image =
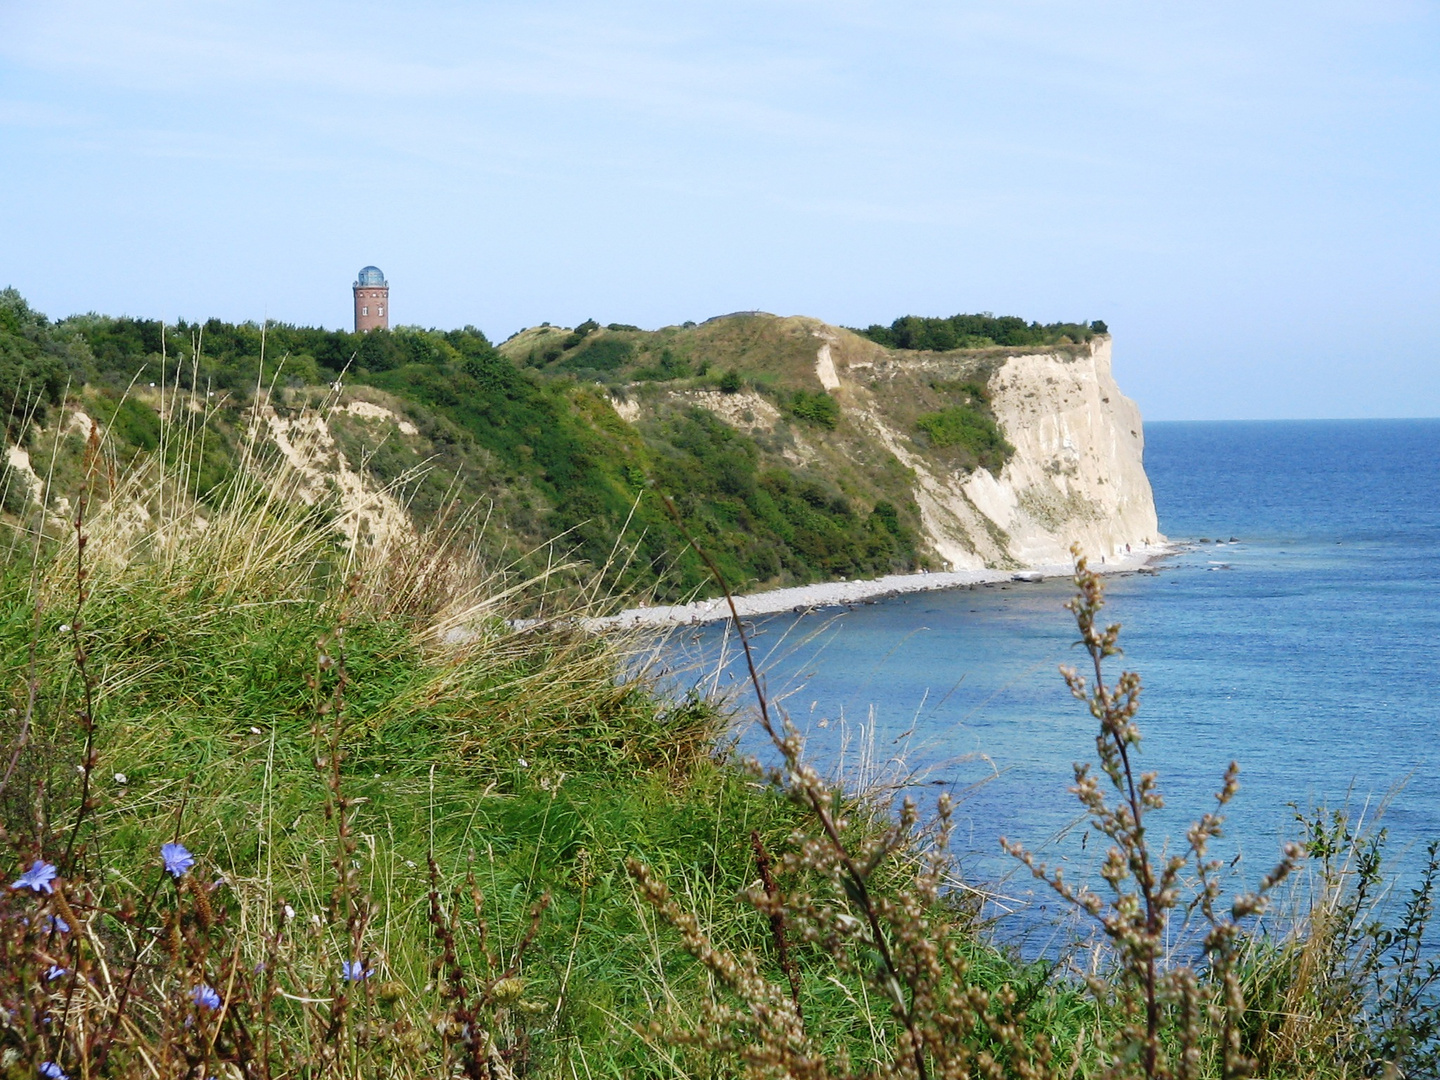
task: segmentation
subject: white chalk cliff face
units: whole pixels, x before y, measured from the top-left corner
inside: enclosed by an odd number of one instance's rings
[[[1100,335],[1087,348],[1015,354],[1005,357],[988,381],[994,414],[1015,452],[997,477],[986,470],[950,474],[889,424],[876,399],[858,382],[841,379],[842,392],[857,409],[861,423],[914,474],[914,491],[928,545],[952,569],[1054,566],[1069,563],[1069,546],[1076,542],[1095,560],[1162,544],[1151,489],[1143,467],[1143,430],[1138,407],[1118,389],[1111,372],[1111,338]],[[945,361],[916,358],[908,362],[943,375]],[[854,365],[853,374],[870,376],[877,366],[867,362]]]
[[[1094,557],[1114,555],[1127,549],[1162,544],[1151,488],[1143,466],[1144,432],[1138,406],[1121,392],[1111,373],[1111,338],[1103,335],[1092,342],[1088,354],[1073,359],[1054,354],[1029,354],[1010,357],[991,379],[992,407],[1003,430],[1016,452],[997,478],[980,469],[963,486],[968,500],[1009,537],[1009,556],[1023,566],[1068,561],[1070,544],[1077,542]]]

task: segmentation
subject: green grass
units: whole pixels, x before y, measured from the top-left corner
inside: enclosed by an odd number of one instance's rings
[[[346,632],[348,792],[367,801],[356,822],[391,916],[384,923],[385,972],[417,990],[426,983],[431,950],[423,905],[423,868],[430,843],[447,877],[462,876],[472,852],[480,858],[482,884],[499,928],[512,932],[527,906],[548,889],[557,896],[530,976],[540,997],[557,1003],[567,967],[574,980],[550,1039],[590,1032],[598,1024],[626,1043],[601,1007],[629,1016],[644,1008],[633,985],[652,949],[630,899],[622,858],[633,854],[732,892],[744,882],[747,829],[784,830],[783,807],[755,795],[708,753],[718,720],[703,704],[666,705],[642,688],[615,687],[616,647],[559,630],[517,637],[494,625],[457,655],[425,644],[412,620],[371,613],[354,616]],[[140,565],[107,582],[98,574],[87,620],[100,681],[100,801],[92,848],[95,857],[135,876],[173,831],[214,871],[264,895],[286,897],[305,915],[323,906],[327,875],[325,784],[312,765],[317,696],[310,686],[318,642],[335,631],[338,606],[306,581],[249,583],[241,595]],[[46,685],[64,689],[49,713],[60,724],[76,690],[58,612],[45,620],[41,661]],[[6,656],[23,662],[31,626],[22,564],[6,577],[4,597]]]

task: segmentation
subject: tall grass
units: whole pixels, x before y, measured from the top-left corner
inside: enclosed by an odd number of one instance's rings
[[[98,431],[91,438],[71,529],[49,520],[13,548],[0,581],[7,643],[5,747],[16,763],[2,791],[5,836],[18,864],[54,864],[61,876],[53,894],[10,888],[4,978],[7,1015],[31,1018],[6,1036],[26,1069],[47,1061],[71,1074],[169,1072],[199,1052],[189,1039],[199,1029],[215,1037],[207,1053],[251,1074],[287,1075],[315,1068],[347,1075],[426,1075],[481,1049],[451,1038],[437,1017],[460,1013],[485,1019],[504,1068],[556,1069],[568,1046],[604,1042],[612,1071],[645,1050],[626,1022],[646,1009],[650,969],[664,954],[635,905],[621,860],[637,850],[694,875],[697,894],[743,886],[753,827],[778,841],[787,816],[710,755],[725,718],[697,700],[662,701],[631,663],[632,641],[583,634],[576,618],[553,618],[522,633],[510,629],[508,599],[545,584],[479,566],[453,529],[365,551],[343,542],[328,505],[298,498],[299,478],[257,444],[244,471],[205,502],[187,493],[157,455],[113,470]],[[198,863],[178,879],[157,865],[162,842],[183,843]],[[216,1028],[187,996],[204,985],[227,1003]],[[33,929],[68,905],[62,938],[35,937]],[[532,907],[549,891],[553,899],[524,951]],[[343,965],[357,963],[367,975],[346,994]],[[667,962],[668,984],[684,994],[691,980]],[[70,983],[37,977],[52,966],[66,967]],[[483,934],[472,912],[483,898]]]

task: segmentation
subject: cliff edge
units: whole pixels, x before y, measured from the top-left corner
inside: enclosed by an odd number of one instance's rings
[[[1118,388],[1111,370],[1112,337],[1100,333],[1087,342],[1049,346],[928,352],[886,348],[859,334],[812,319],[747,313],[725,318],[730,330],[709,329],[708,351],[747,376],[739,389],[667,388],[635,383],[614,399],[617,412],[633,425],[653,424],[673,409],[700,407],[758,443],[767,458],[822,475],[861,501],[902,505],[917,527],[920,551],[931,570],[1015,569],[1066,564],[1074,542],[1099,560],[1163,544],[1143,459],[1144,440],[1140,409]],[[986,450],[948,444],[943,426],[948,415],[958,427],[957,444],[992,421],[1001,439]],[[824,393],[837,409],[825,424],[797,422],[807,411],[796,405]]]
[[[1102,324],[1039,324],[985,315],[936,320],[910,318],[857,333],[810,318],[743,312],[651,331],[620,323],[531,327],[495,347],[474,327],[443,331],[406,327],[354,335],[322,328],[209,322],[199,325],[88,316],[52,323],[10,292],[0,292],[0,353],[18,359],[0,475],[0,519],[62,522],[100,454],[108,477],[138,476],[156,462],[182,461],[186,488],[204,505],[224,499],[229,476],[284,459],[295,491],[353,547],[387,548],[398,537],[444,533],[505,574],[540,576],[571,593],[676,602],[719,592],[711,561],[732,589],[747,593],[926,572],[993,573],[1065,565],[1072,542],[1109,563],[1162,541],[1144,468],[1141,417],[1110,374],[1111,340]]]
[[[926,542],[950,570],[1065,564],[1072,542],[1098,557],[1163,544],[1143,457],[1143,427],[1138,406],[1120,391],[1111,371],[1112,337],[1102,334],[1086,345],[1038,351],[1015,351],[980,359],[993,415],[1013,451],[998,473],[982,468],[955,470],[900,431],[892,420],[897,397],[913,392],[915,382],[941,383],[976,378],[975,356],[892,353],[884,356],[862,345],[853,353],[828,341],[821,364],[837,373],[837,390],[851,398],[870,431],[914,474],[914,497],[920,511]]]

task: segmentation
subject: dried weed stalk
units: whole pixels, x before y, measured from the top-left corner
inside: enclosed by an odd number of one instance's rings
[[[802,1014],[801,997],[766,977],[756,956],[734,954],[714,944],[695,916],[675,900],[667,885],[638,860],[627,864],[646,901],[679,932],[685,947],[735,999],[735,1005],[712,1001],[698,1023],[650,1025],[650,1038],[693,1046],[708,1056],[738,1058],[747,1075],[829,1080],[856,1077],[993,1077],[1048,1078],[1063,1075],[1046,1034],[1028,1022],[1018,991],[1010,985],[988,986],[971,976],[967,947],[973,940],[966,915],[946,903],[941,889],[950,866],[951,800],[942,794],[933,823],[922,827],[915,803],[907,798],[896,820],[882,827],[804,761],[802,737],[782,712],[778,724],[757,668],[745,629],[718,567],[698,545],[696,549],[725,593],[758,700],[759,723],[782,759],[780,767],[767,771],[751,766],[806,813],[813,829],[792,834],[790,848],[776,863],[773,878],[794,883],[788,891],[756,884],[742,898],[758,912],[796,937],[808,952],[821,952],[839,973],[888,1006],[887,1046],[857,1064],[846,1047],[827,1053],[832,1033],[809,1030]],[[783,952],[780,967],[791,979]]]
[[[1062,669],[1068,687],[1099,723],[1096,750],[1111,796],[1088,764],[1076,764],[1073,792],[1085,808],[1092,828],[1111,841],[1100,874],[1109,890],[1108,900],[1086,885],[1071,885],[1059,868],[1049,869],[1022,846],[1002,839],[1002,846],[1068,902],[1097,921],[1113,948],[1114,970],[1088,979],[1093,993],[1122,1018],[1118,1035],[1109,1051],[1110,1075],[1185,1080],[1207,1074],[1208,1059],[1218,1056],[1220,1077],[1249,1076],[1257,1063],[1242,1051],[1241,1038],[1246,1005],[1237,961],[1246,935],[1242,927],[1265,911],[1268,894],[1291,873],[1303,853],[1297,844],[1288,844],[1278,865],[1263,878],[1256,890],[1236,897],[1225,912],[1220,909],[1222,863],[1209,855],[1209,844],[1223,834],[1223,808],[1238,791],[1238,764],[1231,762],[1216,798],[1216,810],[1202,816],[1187,832],[1185,848],[1170,856],[1156,855],[1147,836],[1146,813],[1164,808],[1156,772],[1137,773],[1135,766],[1141,735],[1135,719],[1140,707],[1141,680],[1137,673],[1124,672],[1113,686],[1105,682],[1104,661],[1119,654],[1119,623],[1101,629],[1098,618],[1104,604],[1103,583],[1076,546],[1074,552],[1076,597],[1065,605],[1073,613],[1093,671],[1093,682],[1073,668]],[[1207,967],[1203,972],[1167,956],[1165,945],[1172,915],[1182,908],[1185,914],[1198,910],[1208,927],[1202,944]],[[1194,870],[1194,892],[1186,899],[1186,868]]]

